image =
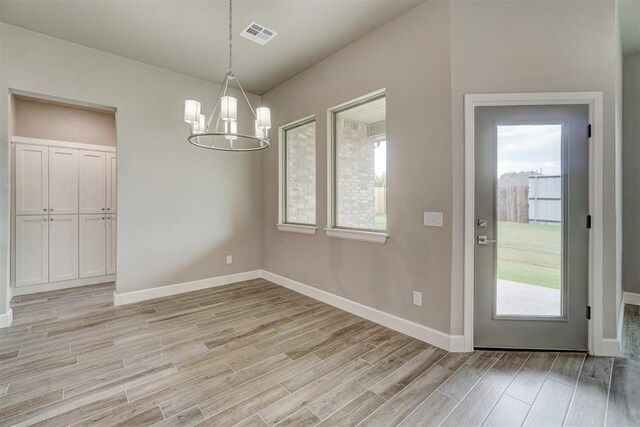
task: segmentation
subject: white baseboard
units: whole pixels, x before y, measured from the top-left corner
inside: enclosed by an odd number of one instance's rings
[[[625,304],[629,304],[636,305],[640,306],[640,294],[637,293],[625,292],[623,294],[623,309]]]
[[[328,304],[391,329],[441,348],[451,352],[464,352],[464,337],[460,335],[450,335],[382,311],[301,283],[267,271],[262,270],[262,278],[317,300]]]
[[[251,271],[188,282],[163,286],[147,289],[122,293],[114,292],[114,305],[118,306],[163,297],[204,289],[216,287],[244,281],[256,279],[261,277],[261,270]]]
[[[621,341],[616,338],[603,338],[601,342],[599,353],[595,355],[599,356],[616,357],[621,357]]]
[[[92,285],[111,282],[115,281],[116,277],[115,275],[107,275],[103,276],[100,276],[57,282],[17,287],[12,287],[12,297],[18,296],[64,289],[76,287]]]
[[[0,328],[5,328],[10,326],[13,320],[13,314],[12,309],[8,309],[7,313],[1,314],[0,315]]]

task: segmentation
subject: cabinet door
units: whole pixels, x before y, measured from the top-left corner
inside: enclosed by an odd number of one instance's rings
[[[115,274],[116,270],[116,240],[117,220],[116,215],[111,215],[107,214],[107,237],[106,252],[106,274]]]
[[[117,213],[117,169],[116,165],[117,161],[115,153],[106,153],[106,207],[107,213]]]
[[[15,153],[16,157],[16,215],[40,215],[48,213],[48,148],[44,147],[27,145],[16,145]]]
[[[78,275],[78,215],[51,215],[49,218],[49,282],[77,279]]]
[[[16,255],[15,265],[16,271],[16,286],[22,286],[40,284],[48,282],[48,217],[44,215],[32,216],[17,216],[15,229]]]
[[[106,247],[106,223],[105,215],[101,214],[97,215],[80,215],[80,219],[79,236],[80,240],[79,249],[79,261],[80,259],[79,274],[80,278],[100,276],[105,274],[105,269],[106,255],[105,251]]]
[[[104,213],[106,209],[105,204],[105,152],[79,150],[79,203],[80,213]]]
[[[49,147],[49,212],[52,214],[71,214],[78,213],[78,150],[53,147]]]

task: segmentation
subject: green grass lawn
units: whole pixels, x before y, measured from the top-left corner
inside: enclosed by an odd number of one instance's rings
[[[551,288],[559,289],[561,281],[561,225],[548,225],[498,222],[498,278],[502,279]]]
[[[384,214],[376,214],[375,219],[375,229],[378,230],[386,230],[387,228],[387,218],[386,213]]]

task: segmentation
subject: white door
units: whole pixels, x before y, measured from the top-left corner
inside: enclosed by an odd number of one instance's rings
[[[78,279],[78,215],[51,215],[49,218],[49,282]]]
[[[80,213],[104,213],[106,209],[105,190],[105,152],[79,150],[79,197]]]
[[[102,213],[97,215],[80,215],[80,219],[79,236],[80,240],[79,249],[79,261],[80,259],[79,274],[80,278],[100,276],[105,274],[106,253],[105,254],[106,244],[106,218]]]
[[[117,222],[116,215],[111,215],[107,214],[107,221],[106,225],[107,229],[106,260],[106,274],[115,274],[116,270],[116,236]]]
[[[22,286],[46,283],[48,279],[48,217],[45,215],[31,216],[16,216],[16,258],[15,262],[16,272],[16,286]]]
[[[106,153],[106,207],[107,213],[117,213],[117,199],[116,195],[117,187],[117,159],[115,153]]]
[[[70,214],[78,212],[78,150],[72,149],[53,147],[49,147],[49,212],[52,214]]]
[[[16,145],[16,215],[40,215],[48,213],[48,148],[28,145]]]

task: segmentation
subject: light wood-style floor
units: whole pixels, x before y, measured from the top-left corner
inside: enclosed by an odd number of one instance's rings
[[[120,307],[112,307],[113,284],[108,284],[13,298],[14,326],[0,331],[0,425],[194,425],[241,426],[306,425],[340,426],[429,425],[465,426],[470,425],[640,425],[640,351],[619,359],[590,357],[577,353],[481,352],[461,354],[449,353],[265,281],[257,280]],[[628,305],[627,318],[639,322],[625,332],[625,341],[638,344],[640,311]]]

